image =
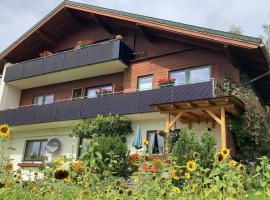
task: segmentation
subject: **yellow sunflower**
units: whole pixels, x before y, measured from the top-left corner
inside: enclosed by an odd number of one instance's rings
[[[143,143],[143,145],[147,146],[149,144],[148,140],[144,140]]]
[[[8,172],[12,171],[13,167],[13,164],[9,162],[10,163],[7,163],[6,167],[5,165],[5,170]]]
[[[67,170],[63,168],[57,168],[54,173],[54,178],[56,179],[60,179],[58,180],[63,179],[64,179],[68,177],[69,175],[69,174],[68,170]]]
[[[242,172],[245,171],[245,166],[243,164],[239,164],[241,165],[238,165],[238,170]]]
[[[231,160],[228,164],[229,167],[231,168],[235,168],[237,164],[237,162],[233,160]]]
[[[72,180],[71,179],[69,175],[68,177],[64,179],[64,182],[68,184],[71,183]]]
[[[221,149],[221,153],[223,156],[225,160],[230,154],[230,149],[224,148]]]
[[[65,158],[61,157],[60,158],[54,161],[54,163],[59,164],[57,165],[62,165],[64,163],[64,159]]]
[[[185,178],[190,179],[191,177],[190,173],[185,173]]]
[[[177,187],[173,187],[173,192],[176,193],[181,193],[181,190]]]
[[[197,165],[195,161],[188,161],[186,164],[187,169],[190,171],[194,171],[197,167]]]
[[[215,156],[215,161],[218,162],[218,163],[223,161],[224,159],[224,158],[223,154],[219,153]]]
[[[9,138],[10,136],[10,129],[9,125],[5,124],[1,125],[0,126],[0,137],[5,138]]]

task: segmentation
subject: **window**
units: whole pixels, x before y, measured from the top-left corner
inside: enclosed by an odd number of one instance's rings
[[[156,131],[148,131],[147,134],[147,140],[149,141],[148,148],[148,152],[151,154],[160,154],[164,155],[165,151],[165,136],[161,132],[159,133]]]
[[[74,89],[73,91],[72,98],[75,99],[81,98],[83,93],[83,89],[81,88],[77,89]]]
[[[138,90],[147,90],[152,89],[153,76],[151,75],[147,75],[149,76],[144,76],[138,77]]]
[[[49,104],[53,103],[54,99],[54,95],[52,94],[53,95],[38,96],[34,97],[33,101],[33,105],[42,105]]]
[[[175,85],[179,85],[191,83],[207,81],[210,80],[211,76],[211,66],[202,66],[204,67],[199,67],[182,70],[179,70],[170,72],[169,76],[176,79],[175,84]]]
[[[86,91],[86,96],[89,98],[94,98],[98,96],[97,93],[98,90],[103,89],[109,90],[112,91],[113,87],[112,89],[112,85],[107,85],[105,86],[100,86],[91,88],[87,88]]]
[[[41,140],[30,140],[26,141],[26,146],[25,150],[24,159],[26,161],[38,161],[42,160],[45,156],[46,150],[45,151],[45,146],[47,142],[46,138]]]

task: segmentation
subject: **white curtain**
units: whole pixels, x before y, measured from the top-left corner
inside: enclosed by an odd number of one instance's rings
[[[164,150],[165,141],[164,137],[159,135],[160,134],[157,134],[158,144],[159,150],[159,154],[163,154]],[[151,154],[154,152],[152,152],[154,147],[155,133],[151,134],[150,133],[149,142],[149,153]]]

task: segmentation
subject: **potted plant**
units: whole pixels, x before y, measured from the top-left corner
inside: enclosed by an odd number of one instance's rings
[[[39,56],[42,57],[53,55],[54,54],[50,51],[46,50],[44,51],[39,53]]]
[[[76,44],[75,49],[78,49],[87,47],[94,43],[94,41],[90,40],[80,40],[77,42],[77,46]]]
[[[112,93],[112,90],[103,88],[102,88],[98,90],[97,89],[96,94],[99,96],[107,95]]]
[[[177,79],[174,78],[163,78],[159,80],[158,83],[159,87],[163,87],[172,86],[175,84],[175,80]]]

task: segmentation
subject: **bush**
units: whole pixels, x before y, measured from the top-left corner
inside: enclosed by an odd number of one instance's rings
[[[96,143],[96,148],[95,146],[94,153],[99,153],[102,161],[103,162],[96,162],[97,166],[98,164],[98,169],[99,173],[101,173],[107,170],[111,171],[112,174],[118,176],[125,177],[127,176],[132,172],[129,160],[129,151],[127,146],[122,140],[120,136],[113,137],[111,136],[107,136],[107,137],[103,135],[103,136],[94,137],[92,142]],[[92,149],[89,144],[87,152],[81,156],[83,160],[85,160],[89,159],[89,154],[93,154]],[[91,149],[91,151],[88,150]]]
[[[211,167],[213,160],[214,155],[216,151],[215,144],[216,146],[216,142],[214,137],[213,134],[208,131],[204,131],[202,137],[201,136],[201,141],[200,143],[197,137],[196,137],[194,133],[190,133],[185,129],[181,129],[178,140],[175,142],[172,153],[173,160],[179,165],[185,165],[186,162],[190,160],[199,160],[199,164],[203,167]]]
[[[125,136],[133,132],[131,125],[131,123],[127,118],[126,116],[118,115],[113,116],[111,115],[105,116],[99,115],[95,118],[86,120],[76,125],[72,132],[72,136],[76,136],[82,138],[91,138],[92,135],[95,134],[99,136],[103,135],[108,136],[118,136],[116,135],[122,136],[122,138],[125,142]]]

